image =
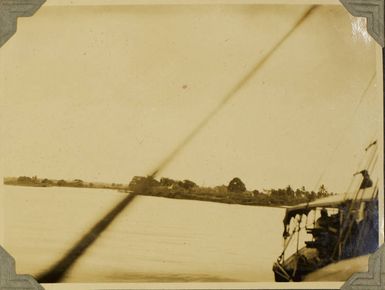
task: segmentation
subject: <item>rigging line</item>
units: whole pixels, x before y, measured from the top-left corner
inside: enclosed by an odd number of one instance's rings
[[[377,74],[376,73],[375,71],[371,78],[368,84],[362,94],[359,102],[356,106],[353,114],[355,114],[357,111],[363,100],[374,81]]]
[[[379,189],[378,185],[379,181],[379,179],[377,176],[375,186],[370,197],[370,201],[372,202],[377,198],[376,195],[376,191],[377,193]]]
[[[296,242],[296,253],[298,256],[299,248],[299,244],[300,236],[301,228],[302,216],[304,215],[301,215],[299,220],[298,223],[297,241]]]
[[[280,256],[281,258],[282,256],[282,261],[284,261],[285,255],[285,253],[287,249],[290,244],[291,241],[294,236],[295,232],[295,229],[289,237],[288,240],[284,240],[284,247],[282,252]]]
[[[370,174],[371,172],[371,168],[370,170],[371,165],[370,165],[373,160],[373,159],[376,154],[377,147],[375,147],[374,146],[378,145],[376,140],[370,144],[365,150],[367,153],[370,148],[374,147],[373,152],[371,153],[373,154],[371,158],[370,156],[368,163],[364,169],[367,169]],[[347,190],[344,195],[344,200],[346,200],[347,199],[351,189],[355,180],[355,179],[353,176]],[[356,172],[362,169],[363,161],[364,163],[364,157],[365,157],[364,155],[361,159],[360,164],[357,169]],[[378,155],[375,160],[376,163]]]
[[[48,271],[38,275],[37,280],[42,283],[51,283],[60,281],[72,266],[96,240],[101,234],[112,222],[126,207],[134,198],[138,193],[136,192],[131,193],[121,201],[110,211],[79,240],[75,245],[70,248],[62,258],[51,267]],[[224,98],[220,104],[202,121],[198,125],[183,141],[173,152],[148,176],[154,177],[175,157],[177,153],[181,151],[193,138],[220,110],[241,88],[245,84],[249,81],[254,74],[288,38],[318,6],[315,5],[310,7],[295,24],[285,35],[253,68]]]
[[[347,216],[347,223],[344,223],[344,225],[343,230],[347,225],[347,230],[344,235],[344,238],[341,240],[340,238],[338,243],[341,243],[342,247],[343,248],[344,248],[347,241],[347,240],[352,237],[350,236],[353,226],[353,225],[356,221],[358,215],[358,211],[360,208],[363,198],[366,189],[362,189],[362,194],[357,204],[357,201],[360,189],[357,193],[357,194],[350,207],[349,212]],[[375,192],[377,188],[378,184],[378,178],[375,185],[375,186],[373,190]],[[353,204],[355,204],[355,209],[353,209]]]
[[[333,149],[329,157],[325,167],[321,173],[320,176],[315,184],[314,191],[317,190],[320,185],[321,181],[326,173],[328,166],[331,162],[338,148],[340,147],[344,140],[346,136],[346,132],[351,126],[353,122],[352,121],[358,109],[367,93],[376,77],[376,72],[374,72],[367,85],[362,93],[359,101],[355,107],[352,114],[350,118],[351,120],[347,125],[342,131],[345,134],[341,134],[341,137],[339,141]]]
[[[371,175],[373,175],[375,167],[376,167],[378,158],[378,154],[376,153],[375,153],[372,158],[371,163],[368,164],[367,169],[368,173]],[[364,193],[362,192],[360,200],[361,201],[364,196]]]
[[[378,158],[379,157],[378,154],[375,154],[374,159],[372,162],[372,164],[368,165],[368,172],[372,175],[373,175],[375,168],[377,164]],[[361,202],[364,196],[364,194],[363,192],[360,199],[360,203]],[[377,178],[376,185],[378,182],[378,176]]]
[[[365,213],[365,215],[363,221],[363,227],[362,225],[357,236],[357,241],[355,249],[355,251],[361,249],[363,241],[364,241],[368,231],[368,218],[371,218],[369,217],[368,216],[368,211],[366,208]],[[375,185],[373,192],[374,192],[377,190],[378,186],[378,180],[377,178]]]
[[[352,236],[350,236],[352,232],[353,226],[356,222],[358,214],[359,207],[356,204],[355,209],[354,209],[349,210],[352,211],[348,214],[347,223],[348,221],[347,230],[345,233],[343,238],[340,242],[343,248],[345,247],[348,240],[352,238]],[[356,199],[354,202],[356,203]],[[365,191],[365,189],[362,190]],[[356,198],[357,200],[357,197]]]
[[[361,204],[362,200],[363,201],[365,194],[365,190],[362,190],[362,191],[361,195],[358,195],[357,198],[358,202],[356,201],[358,204]],[[372,194],[371,197],[373,195],[373,191],[372,190]]]
[[[358,197],[361,190],[361,188],[359,187],[356,192],[353,198],[353,196],[352,195],[352,199],[348,209],[346,215],[345,219],[342,224],[340,224],[341,228],[339,237],[333,251],[332,257],[336,257],[335,256],[339,250],[339,257],[340,259],[341,252],[346,242],[346,240],[348,236],[349,235],[355,218],[352,213],[353,211],[353,207],[354,207]],[[366,168],[369,168],[374,160],[376,159],[376,150],[373,150],[372,155],[368,164]],[[344,198],[346,201],[347,197],[347,193],[345,193]],[[378,142],[374,142],[371,144],[376,145],[377,143]],[[370,147],[372,146],[370,144],[367,148],[368,149]],[[362,196],[363,196],[365,189],[362,190],[363,191]],[[353,218],[352,222],[350,219]]]
[[[375,170],[379,156],[377,153],[373,162],[370,167],[369,166],[368,172],[373,175],[373,174],[375,171]]]
[[[370,200],[374,200],[373,199],[374,194],[378,188],[378,184],[379,180],[380,179],[376,178],[376,182],[374,184],[374,188],[373,186],[372,191],[370,195]],[[364,195],[362,195],[360,199],[360,202],[362,202],[364,198]]]
[[[167,166],[174,157],[198,134],[200,130],[204,128],[211,119],[218,114],[218,113],[254,75],[289,37],[307,18],[318,6],[315,5],[310,7],[301,17],[295,24],[273,48],[243,77],[225,96],[221,101],[193,130],[189,135],[187,135],[181,143],[161,162],[159,166],[154,169],[150,176],[154,177]]]
[[[378,158],[377,149],[377,147],[375,147],[372,153],[372,155],[368,161],[367,166],[365,168],[368,172],[368,173],[372,174]],[[364,191],[366,190],[363,190],[361,194],[360,202],[364,195]],[[377,143],[372,143],[375,144]],[[358,198],[357,196],[356,199]]]
[[[354,175],[351,179],[351,180],[347,188],[347,189],[344,194],[344,200],[346,200],[348,196],[349,195],[353,185],[355,181],[355,177]],[[360,160],[356,170],[354,171],[356,172],[363,168],[362,167],[365,157],[365,155],[363,155]],[[365,151],[367,151],[366,149]]]
[[[357,217],[358,212],[357,212],[359,208],[358,208],[361,204],[366,189],[365,188],[361,190],[361,188],[359,188],[349,208],[348,216],[347,220],[348,224],[348,228],[343,239],[341,240],[342,247],[344,247],[351,233],[354,224]],[[376,155],[376,150],[374,150],[369,162],[368,163],[367,168],[369,169],[372,165],[373,161],[376,160],[377,154]],[[360,191],[362,192],[360,199],[359,197]],[[358,199],[358,203],[357,205],[357,201]],[[352,208],[355,207],[354,209]],[[349,219],[352,218],[351,220]]]
[[[378,187],[377,189],[374,193],[371,198],[372,200],[377,199],[378,199],[379,189]]]
[[[377,147],[374,148],[371,158],[368,161],[366,168],[366,171],[367,169],[370,174],[371,172],[373,163],[375,158],[378,158],[377,149]],[[375,163],[377,161],[376,159]]]
[[[346,240],[348,233],[350,230],[355,217],[354,217],[352,213],[355,200],[356,199],[358,194],[361,189],[358,189],[355,195],[355,197],[351,202],[346,212],[342,212],[344,215],[344,219],[341,225],[341,222],[340,225],[340,234],[338,239],[335,245],[332,255],[334,258],[338,250],[338,261],[341,257],[342,251],[343,251]]]
[[[366,235],[367,226],[365,225],[368,221],[368,215],[367,208],[364,213],[365,215],[363,219],[363,225],[360,229],[357,236],[357,243],[356,248],[359,249],[361,248],[361,245]],[[374,191],[377,190],[378,183],[378,179],[374,187]]]
[[[48,271],[38,275],[36,280],[40,283],[50,283],[59,282],[64,276],[71,267],[76,261],[85,251],[89,247],[94,243],[99,236],[123,210],[128,204],[132,201],[136,194],[129,194],[120,202],[109,212],[101,219],[74,245],[64,254],[62,258],[53,265]]]
[[[377,157],[376,151],[375,149],[372,153],[372,155],[369,160],[367,166],[364,168],[369,171],[369,169],[372,165],[373,161],[376,160],[376,155]],[[355,202],[356,202],[359,196],[359,194],[361,190],[361,184],[353,200]],[[365,188],[363,188],[362,192],[362,196],[364,194],[365,190]],[[352,210],[353,204],[353,202],[350,207],[350,210]],[[364,178],[363,179],[364,181]]]
[[[344,199],[346,199],[352,187],[355,180],[355,178],[353,177],[350,182],[348,187],[347,188],[346,192],[344,194]],[[377,143],[377,140],[376,139],[368,145],[365,149],[365,153],[367,153],[373,146],[376,150]],[[367,154],[364,154],[360,159],[359,164],[356,170],[354,171],[356,172],[361,170],[364,162],[365,160],[365,155]],[[376,134],[375,134],[372,139],[369,140],[373,140]]]

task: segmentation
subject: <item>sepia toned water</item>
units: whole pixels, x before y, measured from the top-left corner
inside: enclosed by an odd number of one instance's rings
[[[137,196],[75,263],[62,282],[181,282],[192,281],[196,282],[219,281],[273,281],[272,264],[282,251],[282,221],[285,210],[276,208],[222,204],[218,203],[142,196]],[[5,247],[16,260],[17,272],[37,275],[45,271],[55,262],[92,226],[110,209],[127,195],[113,190],[51,187],[46,188],[32,187],[4,186],[5,218]]]

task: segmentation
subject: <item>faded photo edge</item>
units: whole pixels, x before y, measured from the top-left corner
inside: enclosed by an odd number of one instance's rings
[[[15,2],[5,0],[0,2],[0,9],[2,10],[0,16],[0,47],[8,41],[16,31],[17,17],[30,17],[44,4],[45,0],[34,0],[26,1],[21,4],[15,4]],[[366,273],[356,273],[344,284],[341,289],[346,290],[380,289],[384,286],[385,264],[385,246],[383,245],[369,258],[369,271]],[[16,274],[15,270],[14,259],[0,245],[0,289],[54,289],[57,287],[49,284],[39,285],[31,276],[27,275]],[[383,47],[384,45],[384,0],[378,0],[376,10],[363,11],[352,5],[357,5],[357,1],[340,0],[350,12],[355,11],[353,15],[359,17],[368,17],[368,29],[378,43]],[[257,287],[258,289],[323,289],[322,284],[318,284],[315,288],[309,283],[298,285],[292,284],[287,288],[288,284],[284,285],[275,285],[271,288],[260,288],[257,284],[266,284],[264,283],[227,283],[223,284],[210,284],[209,288],[227,288],[226,284],[232,289],[242,289],[252,287]],[[209,284],[191,283],[186,288],[194,289],[201,288],[206,288]],[[125,284],[114,283],[113,289],[126,289],[131,288],[132,284]],[[99,284],[93,284],[90,289],[111,289],[113,288],[100,288]],[[383,243],[383,218],[380,223],[382,236],[380,237]],[[153,289],[165,288],[167,284],[159,284]],[[382,200],[381,212],[383,213],[384,209],[384,203],[383,196],[381,196]],[[72,284],[68,287],[72,289],[77,289],[76,284]],[[365,1],[361,1],[358,5],[365,6]],[[178,288],[170,287],[178,290],[181,285],[173,284]],[[56,286],[68,288],[64,284]],[[151,288],[147,283],[144,289]],[[326,288],[329,289],[338,289],[336,288]],[[141,288],[136,285],[135,288]],[[372,16],[379,15],[380,17]]]

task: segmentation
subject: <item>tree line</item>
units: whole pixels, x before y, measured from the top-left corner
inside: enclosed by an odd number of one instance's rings
[[[284,188],[263,190],[247,190],[246,186],[240,178],[236,177],[229,181],[227,185],[208,187],[199,186],[191,180],[175,180],[163,177],[159,181],[150,176],[146,177],[136,176],[130,182],[128,188],[129,190],[138,194],[145,195],[158,196],[172,198],[200,200],[251,205],[278,206],[287,205],[294,205],[313,201],[317,199],[332,195],[335,193],[328,192],[325,186],[321,185],[318,191],[309,191],[303,186],[294,190],[290,185]]]

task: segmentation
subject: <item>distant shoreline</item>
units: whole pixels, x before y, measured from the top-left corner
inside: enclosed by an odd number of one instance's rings
[[[5,185],[19,186],[38,187],[54,187],[52,186],[61,187],[66,187],[87,188],[110,189],[120,190],[128,189],[128,184],[113,183],[93,182],[86,182],[82,180],[78,179],[73,180],[55,179],[40,178],[34,177],[20,176],[22,177],[8,177],[4,178],[3,183]]]
[[[4,178],[4,185],[34,187],[57,187],[78,188],[101,189],[109,189],[127,193],[133,193],[138,195],[159,197],[175,199],[204,201],[228,204],[282,208],[312,201],[319,198],[334,194],[327,192],[323,186],[318,193],[306,191],[304,187],[294,190],[289,186],[283,189],[272,189],[267,191],[261,192],[257,190],[251,191],[244,189],[240,191],[233,191],[229,186],[203,187],[197,185],[193,182],[187,180],[181,181],[164,178],[158,181],[150,177],[134,177],[130,184],[93,182],[86,182],[79,179],[70,180],[41,178],[33,177],[21,176],[19,177],[10,177]]]
[[[219,203],[223,204],[236,205],[252,206],[263,207],[285,208],[287,206],[285,205],[270,205],[251,203],[240,203],[229,201],[219,199],[201,198],[194,198],[190,196],[176,196],[174,197],[166,196],[151,194],[138,193],[137,195],[142,196],[147,196],[163,198],[169,199],[188,200],[208,202]],[[36,184],[34,185],[32,184],[28,185],[22,184],[18,184],[4,183],[4,185],[13,186],[36,187],[44,188],[49,187],[56,187],[61,188],[59,187],[74,188],[79,188],[81,187],[68,186],[64,186],[50,185],[48,186]],[[107,189],[116,190],[115,188],[103,187],[82,187],[80,188],[95,189]],[[130,191],[128,190],[118,190],[119,192],[130,193]]]
[[[187,200],[197,201],[208,202],[225,204],[232,205],[252,206],[258,207],[277,208],[285,209],[288,205],[272,205],[260,204],[242,203],[232,202],[228,202],[224,200],[216,199],[211,199],[184,197],[170,197],[158,195],[144,194],[138,194],[136,195],[145,196],[156,197],[168,199]]]

